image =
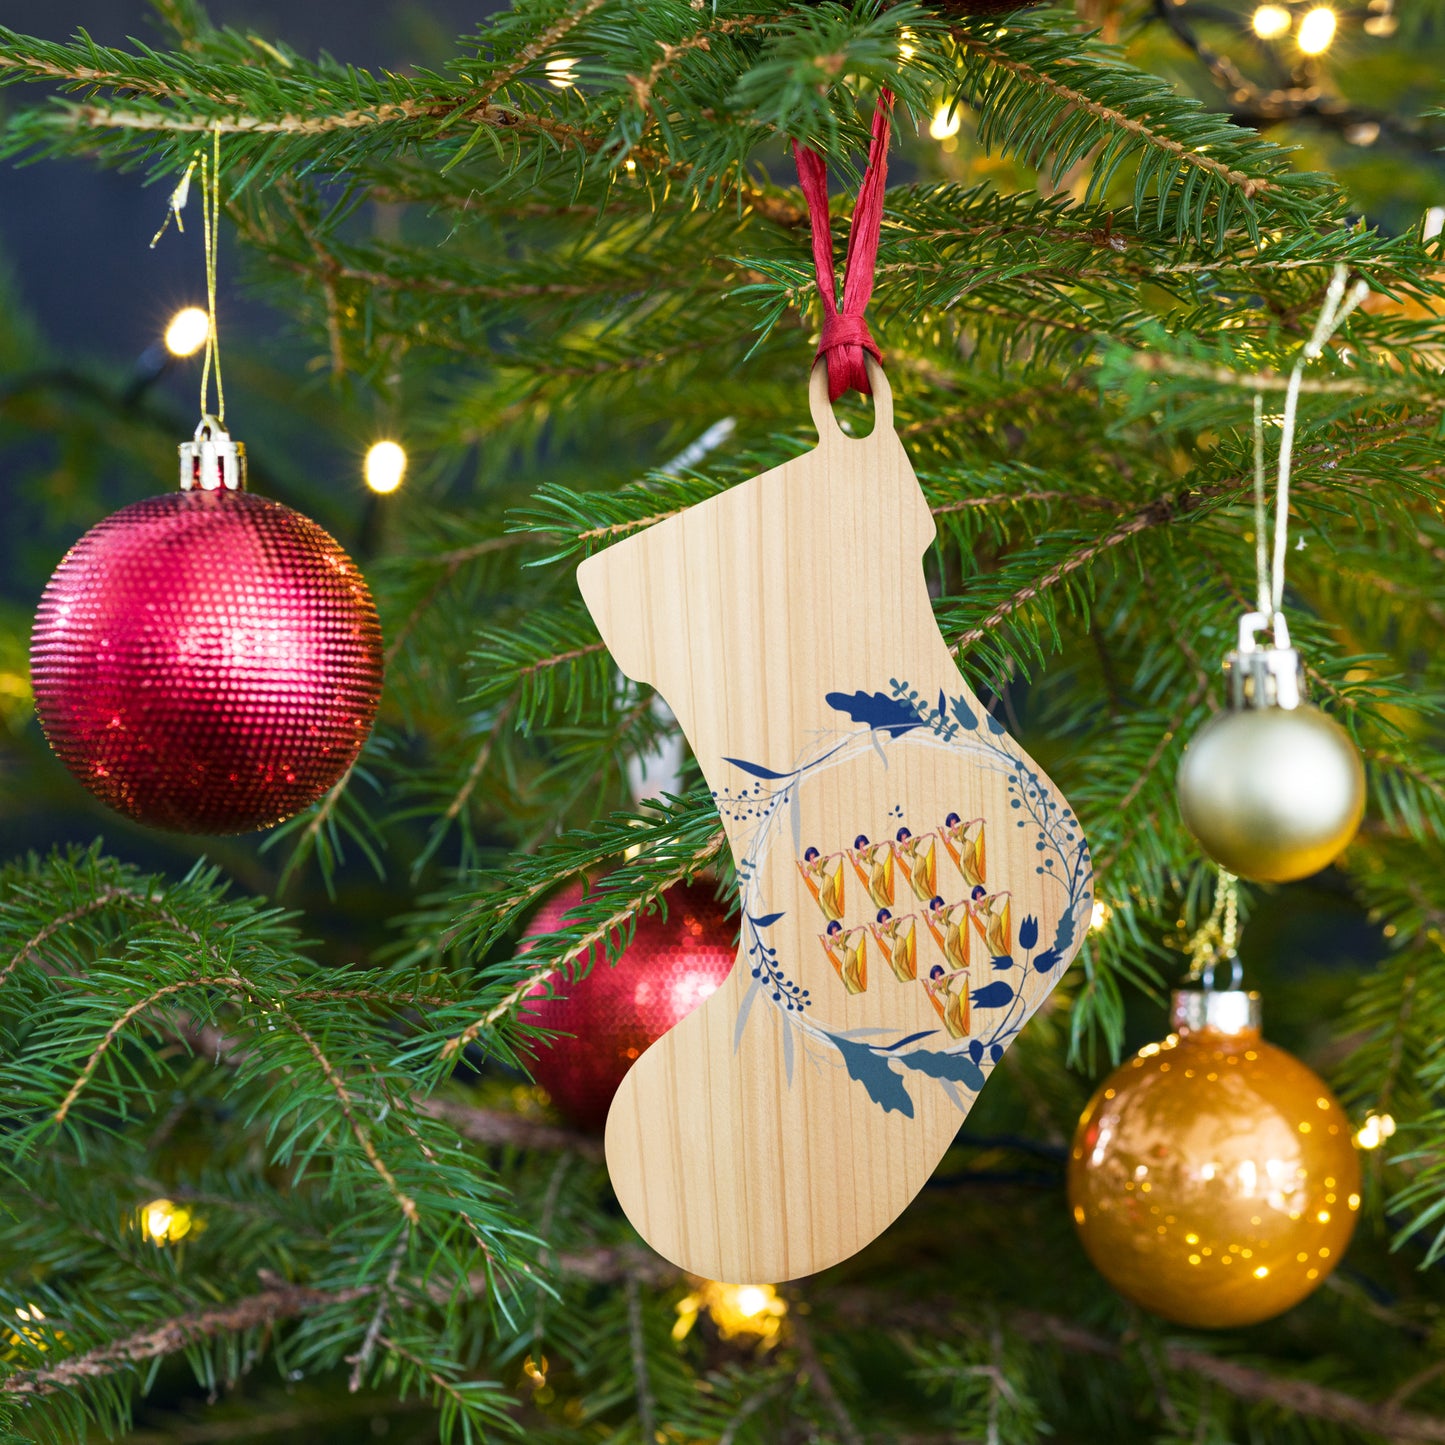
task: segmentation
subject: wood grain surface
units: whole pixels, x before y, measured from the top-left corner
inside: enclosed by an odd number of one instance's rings
[[[577,582],[621,670],[658,690],[674,710],[714,794],[737,863],[742,907],[739,959],[725,985],[637,1059],[610,1109],[605,1147],[613,1186],[631,1222],[659,1253],[690,1272],[730,1282],[774,1282],[813,1273],[862,1249],[905,1209],[940,1160],[991,1069],[1063,973],[1087,929],[1093,897],[1088,849],[1068,804],[967,688],[935,623],[921,560],[936,536],[932,517],[894,428],[887,379],[870,360],[876,412],[873,432],[858,440],[842,433],[828,404],[823,366],[814,367],[809,396],[820,439],[817,449],[625,540],[580,564]]]

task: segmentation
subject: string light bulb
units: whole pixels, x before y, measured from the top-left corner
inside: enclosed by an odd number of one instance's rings
[[[188,358],[198,353],[205,344],[210,333],[210,320],[206,311],[197,306],[188,306],[177,312],[170,321],[164,334],[164,343],[168,353],[177,358]]]
[[[155,1199],[141,1209],[141,1224],[148,1238],[158,1246],[178,1242],[191,1232],[194,1220],[190,1210],[167,1199]]]
[[[1267,3],[1257,7],[1252,16],[1251,25],[1256,36],[1263,40],[1277,40],[1289,32],[1292,23],[1289,11],[1279,4]]]
[[[1396,1132],[1397,1125],[1393,1117],[1387,1113],[1378,1115],[1370,1114],[1355,1135],[1355,1144],[1362,1150],[1375,1150]]]
[[[776,1341],[788,1308],[787,1302],[770,1284],[738,1285],[698,1279],[694,1289],[676,1304],[677,1319],[672,1330],[673,1339],[681,1341],[691,1331],[701,1311],[706,1309],[723,1339],[753,1335],[766,1349]]]
[[[961,109],[956,105],[951,106],[946,100],[940,102],[933,115],[929,128],[929,135],[936,140],[946,140],[957,135],[961,126]]]
[[[365,456],[364,474],[366,485],[375,493],[384,495],[397,491],[404,477],[407,465],[407,454],[401,445],[391,440],[381,440],[372,445]]]
[[[1320,56],[1330,47],[1336,35],[1338,20],[1334,10],[1326,6],[1319,6],[1307,12],[1300,23],[1296,41],[1301,52],[1309,56]]]
[[[559,57],[546,61],[545,70],[548,81],[554,87],[560,89],[572,88],[576,84],[577,64],[575,58]]]
[[[1092,906],[1089,928],[1091,932],[1101,931],[1106,927],[1112,915],[1113,909],[1108,903],[1101,899],[1096,898]]]

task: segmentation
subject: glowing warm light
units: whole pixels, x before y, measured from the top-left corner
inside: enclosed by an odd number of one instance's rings
[[[576,84],[577,64],[576,59],[563,57],[549,60],[544,64],[548,82],[558,89],[572,88]]]
[[[745,1317],[752,1318],[763,1313],[768,1304],[768,1292],[758,1286],[745,1286],[738,1290],[736,1298],[737,1307]]]
[[[1335,37],[1338,22],[1335,12],[1327,6],[1320,6],[1308,11],[1301,21],[1296,42],[1302,53],[1312,56],[1321,55],[1329,48]]]
[[[541,1357],[540,1362],[536,1360],[529,1354],[526,1358],[523,1365],[523,1372],[535,1391],[539,1391],[546,1386],[549,1363],[546,1356]]]
[[[141,1222],[146,1233],[157,1246],[178,1242],[191,1232],[194,1221],[190,1211],[168,1199],[157,1199],[144,1206],[141,1212]]]
[[[899,56],[905,61],[914,58],[917,52],[915,43],[916,37],[909,29],[904,29],[900,33]]]
[[[1379,1115],[1372,1114],[1368,1116],[1363,1126],[1356,1132],[1354,1141],[1359,1149],[1372,1150],[1378,1147],[1396,1132],[1397,1125],[1392,1116],[1387,1113]]]
[[[1112,915],[1113,910],[1111,906],[1104,901],[1096,898],[1093,904],[1089,926],[1091,931],[1098,931],[1106,927]]]
[[[40,1307],[31,1302],[14,1308],[14,1316],[20,1323],[13,1328],[0,1331],[7,1338],[6,1342],[12,1345],[28,1344],[42,1351],[48,1350],[51,1336],[62,1342],[65,1338],[63,1333],[51,1330],[47,1323],[47,1317]]]
[[[407,453],[398,443],[388,440],[376,442],[367,452],[364,465],[364,474],[367,487],[377,494],[388,494],[394,492],[401,484],[407,467]]]
[[[1256,36],[1264,40],[1276,40],[1287,34],[1291,27],[1291,17],[1289,11],[1280,5],[1267,3],[1259,6],[1253,13],[1251,24]]]
[[[787,1312],[787,1303],[770,1284],[738,1286],[702,1279],[676,1306],[678,1318],[672,1329],[673,1338],[680,1341],[691,1331],[701,1311],[706,1309],[723,1339],[731,1339],[744,1335],[755,1336],[766,1348],[775,1342]]]
[[[177,358],[185,358],[196,354],[205,344],[210,332],[210,322],[208,314],[202,308],[191,306],[178,311],[168,325],[164,335],[164,343],[168,351]]]
[[[945,140],[956,136],[961,126],[961,107],[951,106],[945,101],[939,104],[935,111],[929,126],[929,135],[936,140]]]

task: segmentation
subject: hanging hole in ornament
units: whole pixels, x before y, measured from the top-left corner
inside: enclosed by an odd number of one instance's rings
[[[865,353],[865,364],[872,393],[872,427],[867,428],[860,409],[847,419],[847,429],[839,422],[829,397],[829,383],[826,357],[821,357],[815,362],[810,376],[809,393],[810,410],[821,442],[836,437],[848,441],[861,442],[876,434],[887,434],[893,429],[893,410],[891,392],[884,370],[872,355]],[[862,425],[855,425],[854,416],[858,417]]]

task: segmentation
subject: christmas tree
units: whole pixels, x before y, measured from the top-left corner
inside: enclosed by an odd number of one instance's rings
[[[1445,1441],[1439,1258],[1445,1251],[1445,766],[1440,758],[1445,257],[1441,228],[1445,24],[1438,7],[1080,0],[1079,12],[974,1],[788,5],[719,0],[522,0],[407,73],[366,72],[209,19],[194,0],[157,0],[149,45],[50,44],[0,27],[1,153],[138,169],[171,197],[194,247],[200,188],[246,278],[303,350],[229,354],[231,427],[250,446],[251,488],[317,518],[366,571],[381,616],[387,678],[376,727],[355,765],[311,807],[259,838],[154,834],[92,802],[45,749],[24,659],[39,592],[67,546],[118,506],[175,487],[173,452],[197,421],[133,380],[51,352],[17,305],[0,306],[0,460],[14,495],[0,623],[0,786],[15,853],[0,876],[0,1424],[14,1440],[416,1439],[778,1442]],[[1003,1060],[930,1183],[883,1236],[841,1266],[777,1287],[688,1278],[641,1243],[613,1199],[599,1136],[530,1081],[581,1072],[602,1044],[602,1015],[540,1038],[529,995],[549,973],[564,993],[593,970],[660,968],[662,917],[706,916],[709,942],[731,951],[738,888],[716,801],[651,690],[624,681],[575,587],[579,560],[813,447],[806,374],[822,318],[792,144],[826,157],[847,212],[882,91],[893,92],[894,154],[870,312],[905,444],[939,531],[926,563],[937,623],[979,699],[1067,793],[1092,843],[1097,895],[1081,957]],[[1131,1050],[1167,1034],[1167,989],[1235,929],[1247,984],[1264,992],[1266,1035],[1320,1072],[1343,1102],[1364,1176],[1349,1253],[1303,1302],[1270,1322],[1209,1334],[1162,1320],[1108,1289],[1082,1252],[1064,1189],[1072,1137],[1094,1085]],[[1256,600],[1258,450],[1273,469],[1286,410],[1294,426],[1283,603],[1313,701],[1350,733],[1369,782],[1366,821],[1332,869],[1303,882],[1230,888],[1179,821],[1174,779],[1185,744],[1228,699],[1220,662]],[[1332,283],[1368,291],[1329,339],[1306,351]],[[368,461],[376,496],[324,464],[386,440]],[[868,556],[838,554],[870,607]],[[860,434],[872,413],[856,394],[836,414]]]

